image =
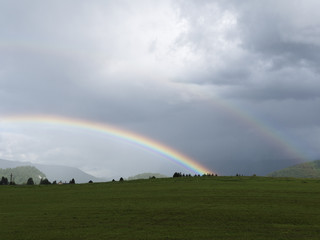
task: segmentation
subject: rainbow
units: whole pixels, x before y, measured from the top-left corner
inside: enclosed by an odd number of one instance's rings
[[[207,97],[206,99],[210,99],[209,103],[216,107],[225,113],[227,113],[239,122],[252,128],[261,136],[266,139],[280,148],[290,156],[294,159],[291,160],[298,162],[309,161],[311,160],[306,156],[300,151],[298,149],[290,140],[281,135],[281,133],[275,129],[269,126],[265,123],[242,109],[240,111],[240,107],[236,107],[235,105],[228,102],[220,98]],[[205,99],[204,97],[201,99]]]
[[[16,116],[3,116],[0,120],[10,122],[29,122],[47,124],[66,125],[104,133],[115,137],[139,146],[143,148],[156,153],[179,164],[196,173],[203,173],[212,172],[211,170],[201,165],[196,161],[171,148],[153,140],[129,131],[117,128],[113,126],[96,122],[58,116],[42,115],[18,115]],[[284,137],[281,133],[264,122],[233,103],[227,101],[217,96],[213,96],[212,92],[206,93],[197,89],[193,90],[188,88],[188,93],[195,97],[210,104],[224,112],[243,124],[253,128],[259,135],[268,140],[280,148],[290,156],[297,161],[309,161],[308,157],[304,155],[292,141],[292,140]],[[17,47],[28,48],[32,51],[44,52],[50,54],[65,55],[67,52],[69,56],[88,55],[91,53],[85,51],[81,52],[68,49],[53,48],[54,46],[47,46],[40,43],[26,42],[10,39],[10,41],[0,41],[0,47],[11,47],[16,49]]]
[[[194,90],[190,90],[190,94],[197,99],[202,101],[210,106],[219,110],[237,120],[238,122],[250,127],[259,135],[270,142],[276,146],[292,158],[295,163],[310,161],[311,159],[304,154],[293,141],[293,139],[286,137],[279,131],[257,117],[251,114],[247,111],[234,103],[213,94],[208,92],[198,92],[199,88]]]
[[[189,157],[181,153],[176,150],[154,140],[130,131],[118,128],[114,126],[103,123],[74,118],[64,117],[60,116],[42,115],[18,115],[14,116],[8,116],[0,117],[0,123],[28,123],[45,124],[60,125],[77,128],[99,132],[108,135],[112,137],[117,138],[130,143],[157,154],[176,163],[193,172],[199,174],[213,173],[213,171],[206,167]]]

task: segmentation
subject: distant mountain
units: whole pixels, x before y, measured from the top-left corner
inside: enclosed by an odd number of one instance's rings
[[[97,178],[89,174],[88,174],[77,168],[64,166],[54,166],[38,164],[34,165],[40,170],[46,174],[47,178],[51,181],[56,180],[57,182],[61,181],[64,182],[68,182],[73,178],[75,179],[76,183],[88,183],[90,180],[94,182],[101,182],[105,181],[105,180]]]
[[[46,175],[33,166],[18,166],[20,167],[10,168],[6,168],[4,169],[0,168],[0,177],[6,177],[10,182],[11,178],[11,173],[12,175],[12,180],[17,184],[26,184],[28,179],[31,178],[32,178],[35,184],[39,184],[41,178],[45,178],[47,176]]]
[[[266,176],[275,177],[287,177],[306,178],[320,178],[320,160],[315,160],[317,161],[307,162],[303,163],[286,168],[276,171],[272,172]]]
[[[76,183],[86,183],[90,181],[91,180],[94,182],[102,182],[106,180],[98,178],[84,172],[77,168],[64,166],[52,165],[36,164],[29,162],[10,161],[6,160],[1,160],[0,158],[0,168],[4,169],[7,168],[13,168],[21,166],[33,166],[35,167],[45,174],[45,175],[51,182],[55,180],[58,182],[60,181],[64,182],[68,182],[73,178],[75,179]]]
[[[128,180],[146,179],[148,179],[152,177],[161,178],[167,178],[167,176],[165,175],[163,175],[159,173],[143,173],[133,176],[129,177]]]

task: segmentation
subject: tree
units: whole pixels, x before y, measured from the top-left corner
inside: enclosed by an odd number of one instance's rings
[[[7,178],[2,176],[0,183],[0,185],[8,185],[9,183],[9,182]]]
[[[27,183],[27,185],[34,185],[34,183],[33,178],[29,177],[31,178],[28,178]]]
[[[10,180],[9,185],[15,185],[15,183],[13,179],[13,175],[11,172],[10,176]]]
[[[119,182],[123,181],[125,180],[121,177],[119,181],[121,181]]]
[[[52,183],[46,178],[41,178],[40,183],[40,185],[48,185]]]
[[[177,177],[182,177],[181,171],[180,173],[176,172],[175,172],[173,176],[174,178]]]
[[[69,181],[69,184],[75,184],[75,179],[73,177],[72,180]]]

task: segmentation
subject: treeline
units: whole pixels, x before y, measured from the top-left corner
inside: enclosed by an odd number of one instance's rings
[[[3,176],[2,177],[0,181],[0,185],[14,185],[16,184],[12,181],[9,181],[8,178],[7,178]]]
[[[2,176],[0,181],[0,185],[16,185],[15,181],[12,180],[12,176],[10,182],[7,177]],[[63,183],[61,181],[57,183],[57,181],[53,181],[52,183],[46,178],[41,178],[39,184],[40,185],[60,184],[68,184],[66,183],[67,182]],[[26,182],[27,183],[21,184],[24,185],[37,185],[31,176]],[[72,178],[69,182],[69,184],[74,184],[76,183],[74,178]],[[92,181],[89,181],[89,183],[92,183]]]
[[[196,174],[195,175],[180,173],[182,172],[176,172],[173,174],[173,178],[180,177],[197,177],[206,176],[210,177],[217,176],[219,175],[212,173],[202,174],[204,175]]]
[[[47,178],[42,179],[40,181],[40,185],[44,185],[57,184],[68,184],[65,182],[66,183],[62,183],[62,181],[61,181],[57,183],[57,182],[56,180],[51,183]],[[75,180],[73,177],[69,182],[69,184],[75,184]]]
[[[76,183],[74,178],[73,178],[68,182],[70,183],[60,181],[60,182],[55,181],[51,182],[46,178],[44,177],[40,179],[40,182],[35,182],[33,178],[31,177],[29,177],[26,182],[20,183],[18,184],[23,185],[38,185],[36,184],[43,185],[51,185],[60,184],[58,185],[65,184],[74,184]],[[179,172],[175,172],[173,175],[173,178],[190,177],[214,177],[218,176],[217,174],[213,173],[209,173],[201,175],[199,174],[192,175]],[[10,180],[10,182],[7,177],[3,176],[2,177],[0,181],[0,185],[16,185],[16,184],[12,175],[11,173]],[[154,179],[157,177],[153,176],[149,176],[149,179]],[[119,180],[119,182],[121,182],[125,180],[121,177]],[[94,182],[90,180],[89,183],[93,183]],[[114,178],[111,182],[115,182]]]

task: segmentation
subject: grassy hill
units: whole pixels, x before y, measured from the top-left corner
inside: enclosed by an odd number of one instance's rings
[[[140,173],[142,174],[138,174],[134,176],[129,177],[128,180],[133,180],[144,179],[148,179],[153,177],[158,178],[167,178],[168,176],[158,173]]]
[[[306,178],[320,178],[320,160],[315,160],[317,161],[308,162],[296,165],[270,173],[268,176],[275,177],[287,177]]]
[[[20,167],[1,169],[0,170],[0,177],[6,177],[10,182],[10,176],[12,173],[13,179],[13,181],[17,184],[26,184],[27,181],[30,177],[33,178],[35,184],[39,184],[41,178],[45,178],[47,176],[46,175],[36,168],[32,166],[20,166]]]
[[[55,180],[58,182],[60,181],[65,182],[69,182],[73,177],[76,181],[76,183],[88,183],[89,179],[95,182],[102,182],[106,180],[98,178],[97,178],[80,170],[80,169],[72,167],[55,165],[35,164],[36,163],[26,162],[12,161],[0,159],[0,168],[13,168],[23,166],[33,166],[35,167],[45,174],[46,176],[51,182]]]
[[[0,239],[22,239],[26,240],[37,239],[51,240],[56,239],[88,239],[92,240],[99,239],[192,239],[247,240],[294,239],[305,240],[319,239],[320,219],[320,180],[314,179],[271,178],[265,177],[194,177],[190,178],[169,178],[86,184],[37,186],[0,186],[1,197],[0,206]]]

